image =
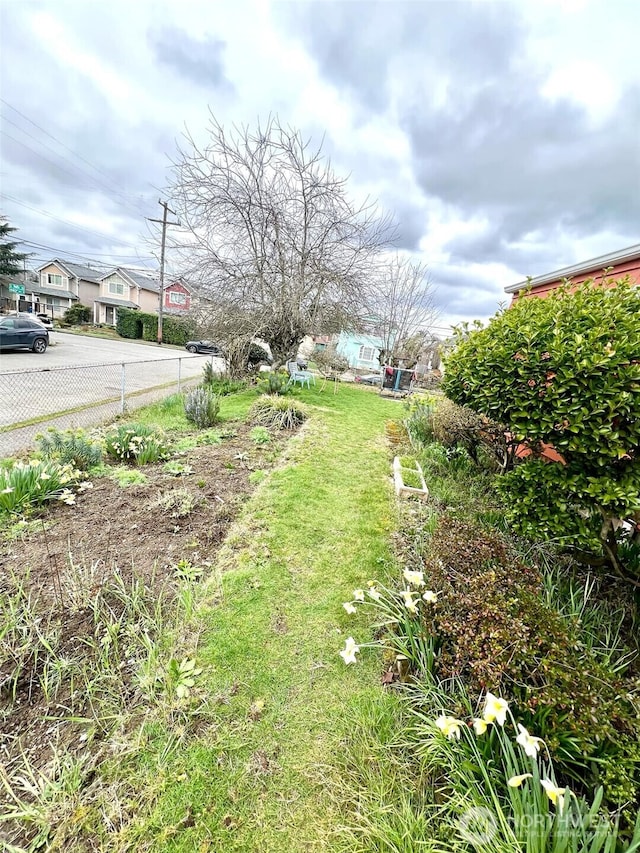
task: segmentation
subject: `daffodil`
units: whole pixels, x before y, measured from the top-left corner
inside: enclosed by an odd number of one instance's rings
[[[75,496],[72,491],[68,489],[64,489],[58,497],[59,500],[69,505],[75,505]]]
[[[46,480],[51,479],[51,475],[44,471],[40,474],[40,479],[42,480]]]
[[[564,796],[566,792],[566,788],[559,788],[554,783],[547,779],[541,779],[540,781],[551,802],[556,806],[559,812],[562,812],[564,804]]]
[[[481,718],[473,718],[473,727],[476,735],[479,736],[483,735],[486,731],[490,723],[485,720]]]
[[[483,719],[489,723],[497,722],[501,727],[505,724],[508,705],[507,701],[487,691],[485,698],[485,704],[483,712]]]
[[[422,598],[425,602],[433,604],[437,603],[438,597],[436,593],[432,590],[427,590],[422,594]]]
[[[10,494],[15,490],[11,487],[5,487],[0,493],[1,494]]]
[[[405,569],[403,575],[408,584],[415,587],[421,587],[425,585],[424,577],[424,573],[421,571],[417,571]]]
[[[512,776],[507,782],[508,786],[513,788],[517,788],[521,786],[524,781],[529,778],[533,778],[532,773],[527,773],[520,775]]]
[[[403,602],[408,611],[412,613],[417,613],[417,601],[413,599],[413,590],[407,589],[400,592],[403,599]]]
[[[375,586],[370,586],[370,587],[367,591],[368,595],[375,601],[380,601],[381,597],[381,593],[377,590]]]
[[[353,596],[354,600],[364,602],[365,598],[363,589],[357,589],[353,591]]]
[[[360,650],[353,637],[348,637],[345,643],[345,648],[340,653],[345,663],[348,664],[357,662],[356,655]]]
[[[350,602],[345,602],[344,604],[343,602],[343,607],[348,614],[351,615],[355,614],[357,611],[356,607]]]
[[[526,754],[530,757],[535,758],[540,749],[540,745],[545,741],[538,737],[531,736],[525,727],[518,723],[519,734],[516,739],[516,742],[522,746]]]
[[[435,724],[443,733],[447,738],[451,740],[455,738],[460,739],[460,734],[461,728],[464,724],[462,721],[453,717],[442,714],[436,719]]]

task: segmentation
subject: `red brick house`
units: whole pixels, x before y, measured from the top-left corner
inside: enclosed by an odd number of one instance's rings
[[[567,267],[522,281],[504,288],[506,293],[512,294],[512,302],[516,300],[519,296],[526,297],[534,296],[543,297],[561,285],[567,280],[576,285],[581,283],[588,279],[594,279],[595,283],[605,278],[617,280],[628,275],[633,284],[640,286],[640,243],[636,245]]]
[[[169,313],[184,313],[190,310],[192,294],[190,290],[182,279],[178,279],[164,288],[164,298],[163,311]]]

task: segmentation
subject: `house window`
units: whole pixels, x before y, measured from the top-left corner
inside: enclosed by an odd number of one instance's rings
[[[375,355],[375,348],[368,346],[361,346],[359,352],[359,360],[363,361],[367,361],[371,362],[374,361]]]
[[[182,305],[186,304],[186,294],[179,292],[173,291],[169,291],[169,301],[171,304]]]
[[[114,278],[108,281],[108,285],[109,293],[116,295],[124,295],[125,291],[125,285],[124,281],[118,278]]]
[[[42,284],[46,286],[63,287],[63,276],[60,274],[47,273],[42,275]]]

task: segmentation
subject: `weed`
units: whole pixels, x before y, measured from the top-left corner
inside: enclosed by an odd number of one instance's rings
[[[143,472],[124,467],[116,467],[111,470],[109,476],[116,481],[121,488],[125,488],[136,485],[145,485],[147,482],[147,477]]]
[[[189,465],[176,460],[169,461],[163,467],[163,471],[173,476],[186,476],[194,473],[193,467]]]
[[[262,445],[267,444],[271,442],[271,435],[268,429],[259,426],[252,429],[250,433],[250,436],[253,442],[258,445]]]
[[[155,501],[150,504],[150,509],[155,510],[159,509],[168,514],[173,518],[182,518],[191,514],[202,502],[202,496],[195,495],[188,490],[183,488],[177,488],[159,496]]]

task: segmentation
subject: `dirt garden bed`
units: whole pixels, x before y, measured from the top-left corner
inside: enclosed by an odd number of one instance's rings
[[[130,469],[145,479],[127,486],[108,475],[93,480],[93,487],[79,495],[74,506],[54,501],[37,520],[15,526],[0,539],[0,595],[4,600],[4,625],[0,626],[0,771],[6,786],[0,785],[0,817],[7,806],[14,807],[6,785],[20,778],[50,780],[61,773],[59,754],[97,753],[112,724],[95,712],[114,680],[100,681],[94,694],[86,686],[93,670],[112,667],[120,708],[140,699],[139,660],[128,659],[124,641],[125,629],[131,634],[149,630],[144,613],[151,613],[160,599],[170,609],[185,582],[206,580],[222,541],[262,471],[273,466],[290,434],[274,435],[267,444],[258,445],[250,438],[250,426],[239,424],[216,445],[199,446],[173,457],[169,462]],[[35,819],[31,827],[0,822],[0,841],[16,844],[33,843],[38,824]],[[130,598],[139,594],[146,604],[134,616]],[[119,655],[110,655],[114,643],[120,645]]]

